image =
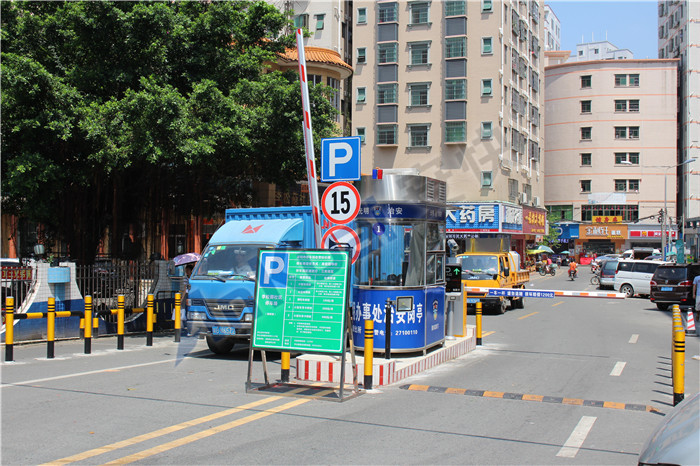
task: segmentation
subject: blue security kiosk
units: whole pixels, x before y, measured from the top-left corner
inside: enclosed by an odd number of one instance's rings
[[[374,319],[374,352],[384,353],[386,340],[387,298],[391,301],[390,352],[412,352],[426,349],[445,342],[445,253],[446,183],[442,181],[412,174],[386,174],[380,179],[364,176],[356,183],[363,202],[356,220],[356,230],[360,239],[360,254],[355,266],[355,276],[353,288],[353,339],[355,347],[364,348],[364,320]]]

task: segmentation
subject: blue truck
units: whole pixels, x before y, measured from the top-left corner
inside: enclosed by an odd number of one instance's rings
[[[230,351],[236,342],[250,338],[252,326],[258,250],[262,248],[315,248],[312,213],[311,206],[279,207],[226,209],[225,222],[212,236],[190,276],[186,304],[186,328],[189,334],[204,336],[210,350],[217,354],[224,354]]]

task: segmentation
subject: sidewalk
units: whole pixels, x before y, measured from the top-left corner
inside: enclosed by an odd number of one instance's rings
[[[393,384],[403,379],[426,370],[473,351],[476,347],[475,327],[468,325],[466,337],[458,337],[453,340],[446,340],[444,346],[438,346],[429,350],[426,355],[414,353],[407,355],[403,353],[392,353],[392,360],[386,360],[381,353],[375,354],[373,361],[373,387]],[[339,383],[341,370],[341,356],[306,354],[296,357],[296,379],[301,381],[318,382],[330,382]],[[358,384],[364,380],[364,357],[356,353]],[[353,378],[350,355],[347,353],[344,380],[346,384],[352,384]]]

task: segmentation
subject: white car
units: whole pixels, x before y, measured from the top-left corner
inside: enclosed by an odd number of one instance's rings
[[[650,282],[657,267],[662,264],[668,263],[656,260],[620,260],[617,265],[613,284],[614,290],[623,293],[629,298],[635,295],[649,296],[650,292]]]

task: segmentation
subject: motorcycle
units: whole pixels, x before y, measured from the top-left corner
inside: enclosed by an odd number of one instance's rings
[[[573,269],[569,269],[569,277],[571,281],[574,281],[576,277],[577,273],[577,271]]]
[[[550,265],[544,265],[540,268],[540,272],[539,270],[541,276],[545,276],[548,274],[555,276],[556,272],[556,268],[554,264]]]

